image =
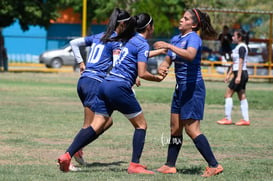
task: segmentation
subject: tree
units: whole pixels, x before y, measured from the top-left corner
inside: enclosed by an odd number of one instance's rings
[[[50,24],[50,20],[55,20],[59,15],[58,13],[60,9],[66,8],[69,4],[64,0],[59,1],[53,0],[11,0],[1,0],[0,3],[0,27],[5,27],[9,26],[15,22],[17,20],[18,20],[22,30],[24,31],[28,30],[30,25],[37,25],[43,27],[48,28]]]
[[[120,1],[112,0],[92,0],[93,4],[89,2],[88,7],[88,14],[89,20],[96,20],[99,22],[107,20],[112,12],[113,8],[118,7],[126,10],[133,15],[144,12],[148,12],[153,18],[155,22],[155,29],[156,27],[155,35],[160,35],[164,36],[169,35],[173,32],[173,27],[177,25],[177,21],[181,16],[182,13],[186,6],[184,2],[190,1],[188,0],[183,1],[179,0],[118,0]],[[76,8],[73,6],[75,11],[81,13],[82,7],[82,3],[78,2],[82,0],[75,0],[78,1]]]
[[[100,22],[108,19],[114,7],[117,7],[128,10],[132,15],[142,12],[149,12],[152,16],[154,18],[156,31],[155,30],[156,35],[169,35],[173,33],[173,27],[178,25],[178,22],[181,17],[184,10],[188,8],[196,8],[200,7],[207,8],[232,9],[236,8],[237,9],[248,10],[252,9],[259,10],[271,10],[271,1],[265,0],[243,0],[239,1],[235,0],[231,0],[227,1],[223,0],[212,0],[208,1],[196,0],[133,0],[87,0],[87,7],[88,12],[87,17],[89,26],[94,19]],[[0,0],[0,27],[6,27],[12,24],[17,18],[23,31],[28,30],[30,25],[37,25],[46,28],[50,26],[50,20],[55,20],[59,15],[60,10],[65,9],[69,7],[73,7],[75,12],[82,14],[82,0]],[[223,15],[215,13],[211,15],[212,21],[220,31],[223,24],[231,22],[231,23],[241,21],[240,16],[242,15],[230,16],[226,14]],[[257,20],[255,19],[259,18],[252,15],[242,20],[246,23]],[[268,22],[268,17],[263,22]]]
[[[2,37],[2,28],[12,25],[17,19],[22,30],[24,31],[28,30],[30,25],[37,25],[43,27],[48,28],[50,24],[50,20],[55,20],[59,16],[58,12],[63,8],[65,8],[70,4],[64,0],[58,1],[54,0],[0,0],[0,37]],[[6,49],[4,43],[4,38],[2,38],[0,49],[0,64],[4,66],[4,70],[7,71],[7,54]]]
[[[171,36],[173,33],[174,27],[177,27],[178,25],[179,20],[181,17],[185,8],[186,8],[185,1],[177,0],[155,0],[151,1],[145,0],[139,0],[133,5],[133,9],[134,13],[148,12],[153,18],[155,23],[155,35],[160,36]]]
[[[221,13],[217,12],[213,13],[209,12],[213,24],[217,31],[221,31],[223,25],[227,25],[231,27],[235,24],[244,25],[249,25],[251,30],[255,33],[255,37],[259,38],[264,37],[269,37],[268,33],[269,19],[270,19],[269,15],[254,14],[232,13]],[[212,0],[208,1],[196,0],[192,0],[190,3],[186,3],[187,6],[191,8],[195,7],[204,8],[228,9],[237,10],[244,10],[265,11],[272,11],[272,1],[264,0],[239,0],[241,1],[235,0]]]

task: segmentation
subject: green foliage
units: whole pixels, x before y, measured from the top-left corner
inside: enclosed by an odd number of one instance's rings
[[[95,16],[92,17],[93,21],[95,19],[99,22],[103,21],[108,19],[114,7],[118,7],[126,10],[133,15],[144,12],[148,12],[154,19],[155,23],[155,35],[166,35],[170,36],[173,32],[173,27],[177,25],[177,20],[180,19],[182,13],[185,6],[184,1],[174,0],[152,0],[154,1],[146,0],[136,0],[138,1],[130,0],[132,1],[124,0],[118,0],[120,1],[112,0],[103,1],[99,0],[92,1],[97,8],[93,12],[88,11],[88,13],[95,13]],[[90,8],[87,9],[90,10]],[[90,18],[89,14],[88,15]]]
[[[125,9],[134,15],[143,12],[147,12],[152,15],[155,21],[155,36],[171,36],[175,27],[177,26],[180,18],[185,9],[192,8],[210,8],[227,9],[271,11],[272,6],[271,1],[265,0],[240,0],[242,1],[232,0],[227,1],[223,0],[213,0],[209,1],[195,0],[127,0],[87,0],[87,8],[88,24],[90,25],[93,19],[99,22],[107,20],[112,12],[113,8],[117,7]],[[0,0],[0,27],[6,27],[12,24],[17,18],[23,31],[28,30],[29,25],[36,25],[47,28],[50,24],[50,20],[55,20],[59,15],[59,11],[71,7],[82,16],[83,0]],[[243,24],[247,24],[251,26],[252,31],[255,31],[255,37],[268,36],[269,16],[267,15],[243,14],[209,13],[213,24],[220,33],[224,24],[231,26],[235,23]],[[258,19],[262,19],[263,23],[259,25],[254,24]]]
[[[156,0],[152,1],[146,0],[140,0],[132,6],[134,8],[132,8],[135,14],[136,14],[144,12],[148,12],[153,18],[155,23],[155,35],[167,36],[171,36],[173,33],[173,27],[175,27],[178,25],[178,21],[181,17],[183,10],[184,12],[185,5],[183,1],[173,0]]]
[[[125,4],[124,0],[117,1],[115,0],[111,0],[105,1],[95,0],[94,2],[99,5],[97,9],[94,9],[94,14],[96,15],[92,18],[95,19],[99,22],[106,20],[109,18],[114,8],[117,7],[123,9],[125,9],[124,4],[125,6]]]
[[[222,31],[222,26],[227,25],[231,28],[234,24],[243,25],[248,25],[255,38],[265,38],[269,37],[269,21],[270,17],[269,15],[259,14],[231,13],[209,12],[212,22],[213,26],[220,32]],[[235,0],[214,0],[208,1],[196,0],[191,1],[187,1],[186,6],[190,8],[213,8],[220,9],[243,10],[266,11],[272,11],[272,2],[267,0],[239,0],[241,1]],[[256,24],[255,22],[260,19],[264,22],[261,24]]]
[[[5,27],[11,25],[17,18],[22,29],[23,30],[25,31],[29,29],[29,25],[36,25],[47,28],[50,24],[50,20],[55,19],[59,16],[58,15],[57,11],[61,9],[63,8],[61,7],[68,7],[64,5],[66,4],[59,1],[51,0],[23,0],[25,1],[19,0],[1,0],[0,3],[0,27]]]

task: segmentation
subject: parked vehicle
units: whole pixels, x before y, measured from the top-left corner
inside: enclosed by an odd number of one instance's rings
[[[268,57],[267,52],[267,47],[265,43],[252,43],[252,42],[248,44],[249,49],[248,62],[251,63],[264,63],[266,62]]]
[[[75,63],[75,58],[74,58],[71,46],[68,45],[63,48],[55,50],[47,51],[43,53],[39,56],[39,63],[46,64],[44,65],[48,68],[60,68],[64,65],[72,65],[72,67]]]
[[[39,56],[39,63],[44,64],[48,68],[60,68],[63,66],[73,66],[74,71],[79,71],[79,67],[74,57],[71,46],[69,45],[68,45],[63,48],[55,50],[47,51],[43,53]],[[157,74],[158,62],[160,58],[161,57],[154,57],[149,59],[147,65],[147,69],[150,73],[155,74]],[[86,56],[88,52],[88,48],[83,48],[80,48],[83,59],[86,60]]]

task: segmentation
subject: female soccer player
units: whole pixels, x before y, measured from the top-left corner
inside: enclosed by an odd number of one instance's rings
[[[240,30],[238,30],[234,32],[233,38],[233,42],[237,44],[237,45],[233,50],[231,55],[233,62],[232,67],[227,74],[227,75],[225,79],[226,84],[229,80],[233,72],[233,76],[234,75],[226,90],[225,97],[225,118],[216,122],[219,124],[224,125],[228,125],[232,124],[231,113],[232,111],[233,101],[232,97],[235,91],[236,92],[240,101],[240,105],[243,118],[238,122],[235,123],[235,125],[242,126],[249,126],[250,124],[248,112],[248,101],[247,101],[245,89],[246,89],[246,85],[248,81],[248,75],[246,63],[247,63],[248,48],[246,43],[245,42],[247,39],[247,35],[244,31]]]
[[[73,52],[75,56],[76,60],[80,65],[81,76],[78,82],[77,89],[78,95],[84,107],[84,121],[83,126],[80,132],[84,132],[90,125],[93,119],[94,115],[93,108],[95,97],[97,93],[99,85],[105,77],[113,63],[113,59],[120,50],[121,42],[115,42],[108,40],[112,37],[119,35],[123,41],[126,41],[134,34],[135,22],[127,11],[122,10],[115,8],[112,13],[110,17],[108,26],[106,32],[104,32],[90,36],[75,39],[70,42]],[[79,48],[81,46],[91,46],[90,52],[85,66]],[[79,150],[74,156],[75,160],[82,165],[86,164],[82,156],[83,154],[82,150]],[[103,130],[106,130],[112,125],[112,121],[111,117],[104,126]],[[70,170],[77,170],[71,163]],[[68,153],[72,148],[68,148]],[[97,137],[100,135],[98,133]]]
[[[211,25],[209,16],[198,9],[191,9],[186,11],[180,20],[179,29],[181,33],[173,37],[170,43],[168,43],[161,41],[155,43],[154,46],[156,49],[161,48],[169,49],[167,55],[159,68],[159,73],[165,75],[174,61],[176,80],[176,85],[172,100],[171,109],[170,125],[171,131],[170,142],[168,147],[167,162],[156,171],[163,173],[176,173],[177,171],[175,166],[177,158],[183,142],[183,127],[187,134],[193,141],[196,147],[207,162],[208,166],[202,176],[207,177],[215,175],[223,171],[222,167],[215,158],[207,139],[204,134],[201,133],[200,126],[200,122],[203,118],[205,98],[206,91],[203,79],[201,74],[200,61],[201,63],[202,41],[196,32],[201,28],[201,36],[215,37],[216,33]]]
[[[153,21],[152,17],[147,14],[140,14],[135,17],[137,33],[122,47],[117,63],[110,72],[110,75],[106,77],[102,83],[101,83],[99,88],[95,106],[94,105],[95,114],[94,118],[90,125],[85,132],[80,132],[75,139],[70,148],[65,154],[59,157],[60,170],[64,171],[68,171],[69,164],[74,153],[89,143],[101,133],[104,129],[104,127],[114,110],[117,110],[125,115],[131,122],[135,129],[133,140],[133,148],[132,159],[128,169],[128,173],[139,173],[154,174],[154,172],[147,170],[146,166],[139,164],[144,145],[147,126],[142,110],[131,88],[135,83],[137,76],[146,80],[155,81],[162,81],[163,76],[150,74],[146,69],[149,52],[149,46],[146,40],[151,37],[154,30]],[[113,41],[120,41],[121,36],[119,35],[111,40]]]

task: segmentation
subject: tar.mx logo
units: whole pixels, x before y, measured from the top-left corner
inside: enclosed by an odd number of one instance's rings
[[[161,142],[162,146],[169,145],[170,143],[178,145],[178,144],[182,144],[182,140],[178,138],[172,138],[172,140],[169,136],[165,136],[163,132],[161,135]]]

